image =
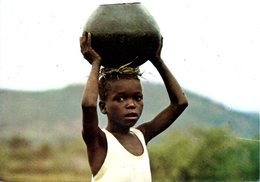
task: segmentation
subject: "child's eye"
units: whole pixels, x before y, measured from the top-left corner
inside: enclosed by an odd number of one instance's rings
[[[116,100],[117,101],[119,102],[124,101],[125,98],[123,97],[117,97]]]
[[[136,95],[135,100],[140,101],[144,100],[143,99],[143,97],[141,96],[137,96]]]

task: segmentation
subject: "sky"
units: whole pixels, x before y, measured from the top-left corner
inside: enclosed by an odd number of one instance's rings
[[[164,38],[164,45],[162,51],[162,58],[173,73],[183,88],[207,97],[224,104],[232,109],[256,112],[260,112],[260,75],[259,71],[260,53],[260,0],[162,0],[158,1],[152,0],[141,0],[140,2],[145,6],[155,19]],[[84,83],[88,76],[91,66],[82,56],[80,52],[79,39],[89,16],[100,4],[130,2],[132,1],[106,0],[36,0],[0,0],[0,88],[16,90],[37,91],[61,88],[71,84]],[[157,71],[148,61],[140,67],[145,81],[162,82]]]

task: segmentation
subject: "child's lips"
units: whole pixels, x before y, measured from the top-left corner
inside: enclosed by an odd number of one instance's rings
[[[138,118],[138,114],[136,113],[129,113],[125,115],[125,118],[132,120],[136,120]]]

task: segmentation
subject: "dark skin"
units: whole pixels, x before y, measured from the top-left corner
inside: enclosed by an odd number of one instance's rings
[[[135,125],[141,114],[143,109],[142,90],[140,81],[133,79],[123,79],[111,82],[111,87],[104,101],[100,101],[99,106],[102,113],[107,115],[108,120],[106,129],[112,133],[125,148],[127,150],[134,155],[141,155],[143,152],[143,148],[137,136],[130,132],[130,128]],[[102,60],[98,53],[91,47],[91,34],[84,32],[80,39],[81,51],[84,56],[92,65],[91,71],[84,90],[82,101],[83,123],[82,135],[87,146],[89,162],[92,173],[95,176],[101,167],[105,159],[107,150],[107,144],[106,137],[103,131],[99,128],[98,123],[97,105],[98,99],[98,84],[99,72]],[[150,121],[135,127],[143,133],[146,144],[153,138],[165,130],[178,118],[188,105],[187,99],[177,81],[163,61],[161,57],[162,41],[157,51],[147,57],[159,72],[163,80],[169,96],[170,104]]]

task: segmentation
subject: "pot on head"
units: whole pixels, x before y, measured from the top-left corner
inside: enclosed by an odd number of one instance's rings
[[[130,65],[135,67],[140,65],[147,61],[152,52],[155,52],[159,46],[161,36],[159,28],[156,22],[152,16],[144,6],[140,3],[122,3],[120,4],[108,4],[100,5],[91,15],[88,19],[84,27],[84,31],[91,32],[92,36],[92,46],[95,51],[101,56],[102,60],[101,64],[105,67],[119,67],[130,62],[134,62]]]

